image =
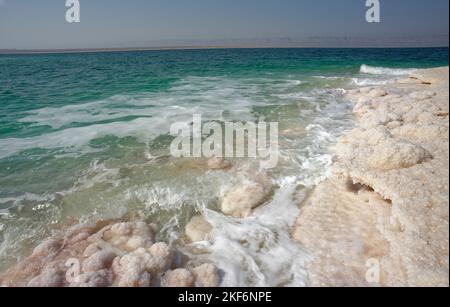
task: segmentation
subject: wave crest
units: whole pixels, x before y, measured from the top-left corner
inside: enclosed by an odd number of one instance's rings
[[[392,75],[396,76],[407,75],[414,71],[416,69],[397,69],[381,67],[375,67],[363,64],[360,69],[361,74],[362,73],[380,75]]]

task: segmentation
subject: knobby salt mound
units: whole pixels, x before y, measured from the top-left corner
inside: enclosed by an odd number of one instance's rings
[[[448,68],[443,68],[417,71],[409,79],[398,80],[395,84],[381,88],[365,88],[348,92],[349,99],[355,102],[354,112],[359,122],[358,127],[341,139],[336,147],[336,157],[331,178],[320,184],[305,203],[292,234],[316,256],[309,266],[310,283],[315,286],[449,286],[449,85]],[[380,276],[378,282],[372,278],[373,264],[378,264]]]
[[[226,215],[232,216],[236,218],[245,218],[250,216],[255,208],[259,207],[269,199],[273,192],[273,185],[269,177],[262,173],[257,173],[250,178],[245,180],[228,192],[223,199],[221,205],[221,211]]]
[[[195,267],[180,267],[184,264],[178,263],[175,250],[164,243],[155,241],[155,228],[144,222],[127,222],[125,223],[112,223],[99,229],[85,227],[76,229],[61,238],[51,238],[37,246],[30,257],[23,260],[0,276],[0,286],[60,287],[143,287],[156,286],[179,287],[216,287],[220,285],[220,277],[217,268],[211,264],[205,264]]]

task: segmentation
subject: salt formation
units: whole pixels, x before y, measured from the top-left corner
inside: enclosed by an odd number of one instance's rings
[[[31,256],[23,260],[0,276],[0,286],[59,287],[108,287],[112,286],[123,287],[178,286],[188,287],[195,286],[220,286],[220,278],[217,268],[211,264],[206,264],[191,268],[179,268],[175,260],[176,251],[163,242],[155,242],[155,227],[144,222],[128,222],[124,223],[112,223],[103,227],[93,228],[79,228],[60,238],[52,238],[42,243],[35,248]]]
[[[263,174],[258,174],[252,177],[254,178],[244,180],[241,184],[235,187],[228,192],[223,199],[221,205],[221,210],[224,214],[232,216],[236,218],[245,218],[251,215],[252,210],[266,202],[272,194],[273,190],[272,184],[269,178]]]
[[[175,270],[166,272],[162,278],[161,282],[162,286],[167,287],[218,287],[220,284],[220,276],[217,267],[211,264],[204,264],[190,270],[184,269],[175,269]]]
[[[195,285],[195,281],[194,276],[191,272],[185,269],[177,269],[166,273],[162,281],[162,285],[166,287],[192,287]]]
[[[201,287],[218,287],[216,286],[220,284],[220,276],[217,267],[211,264],[207,263],[194,268],[192,272],[196,281],[196,286]]]
[[[205,220],[202,216],[194,216],[187,225],[185,231],[186,235],[191,242],[198,242],[208,240],[210,234],[212,230],[212,225]]]
[[[449,120],[448,116],[449,100],[448,68],[416,71],[410,78],[382,88],[365,88],[347,92],[349,99],[355,102],[354,112],[359,121],[358,127],[341,139],[336,147],[336,157],[332,170],[334,175],[318,186],[304,205],[293,233],[294,237],[313,253],[315,259],[310,263],[309,270],[310,284],[317,286],[449,286]],[[374,280],[368,275],[372,264],[378,264],[380,279]]]

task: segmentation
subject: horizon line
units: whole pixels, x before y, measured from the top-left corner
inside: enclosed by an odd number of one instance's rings
[[[128,47],[84,48],[8,48],[0,49],[0,55],[17,54],[47,54],[70,53],[85,53],[108,52],[122,52],[145,51],[196,50],[245,49],[414,49],[449,48],[449,45],[421,46],[394,46],[390,45],[370,46],[296,46],[285,46],[281,45],[277,46],[252,45],[246,46],[212,46],[207,45],[203,46],[191,46],[188,45],[184,46],[171,46],[149,47]]]

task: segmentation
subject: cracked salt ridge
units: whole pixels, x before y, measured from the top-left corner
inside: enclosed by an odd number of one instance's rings
[[[336,161],[332,168],[334,176],[319,185],[305,203],[294,230],[294,237],[313,253],[314,257],[308,268],[310,283],[316,286],[449,286],[449,280],[449,199],[449,121],[448,117],[449,99],[448,67],[415,71],[410,77],[398,80],[395,84],[376,88],[363,88],[348,92],[348,97],[356,103],[354,111],[359,121],[359,126],[341,139],[336,147]],[[366,281],[367,261],[373,259],[380,262],[381,268],[379,284]]]

